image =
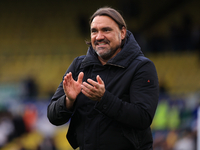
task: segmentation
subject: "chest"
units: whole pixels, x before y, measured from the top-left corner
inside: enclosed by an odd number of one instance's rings
[[[95,66],[95,65],[83,69],[84,75],[83,81],[87,82],[87,79],[91,79],[95,81],[97,81],[96,78],[98,74],[104,82],[106,90],[107,90],[117,96],[121,96],[119,95],[125,92],[123,91],[127,91],[134,76],[135,70],[134,68],[124,68],[116,66],[104,65],[106,66]]]

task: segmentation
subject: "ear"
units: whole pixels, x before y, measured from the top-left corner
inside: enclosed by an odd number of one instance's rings
[[[125,39],[126,35],[126,28],[124,27],[122,27],[121,32],[121,38],[122,40]]]

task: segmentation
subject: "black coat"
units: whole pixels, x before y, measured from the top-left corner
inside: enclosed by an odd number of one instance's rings
[[[158,101],[158,79],[154,63],[144,56],[140,49],[131,32],[127,31],[127,39],[121,51],[113,58],[108,61],[106,65],[102,65],[98,59],[96,54],[92,47],[89,47],[87,54],[76,58],[65,73],[72,72],[73,77],[76,81],[79,72],[84,71],[84,76],[83,81],[85,81],[89,78],[96,80],[96,76],[99,75],[104,80],[106,91],[100,102],[95,102],[89,99],[81,93],[78,96],[75,102],[73,111],[67,110],[65,106],[65,95],[62,86],[62,82],[61,82],[48,107],[48,117],[51,123],[55,125],[61,125],[71,120],[67,136],[69,142],[73,148],[77,148],[89,150],[97,149],[101,150],[112,149],[119,150],[126,149],[148,150],[152,149],[152,144],[153,142],[150,128],[156,109]]]

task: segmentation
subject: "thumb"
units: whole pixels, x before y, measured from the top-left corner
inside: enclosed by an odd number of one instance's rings
[[[99,84],[104,84],[104,83],[100,76],[98,74],[96,78]]]
[[[83,76],[84,78],[84,73],[82,72],[80,72],[78,76],[78,78],[77,82],[81,84],[82,84]]]

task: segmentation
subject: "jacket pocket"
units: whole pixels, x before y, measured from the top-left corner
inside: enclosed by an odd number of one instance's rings
[[[134,150],[139,150],[140,149],[140,145],[139,140],[136,133],[135,134],[135,130],[128,128],[122,128],[123,133],[126,138],[133,144],[134,148]]]

